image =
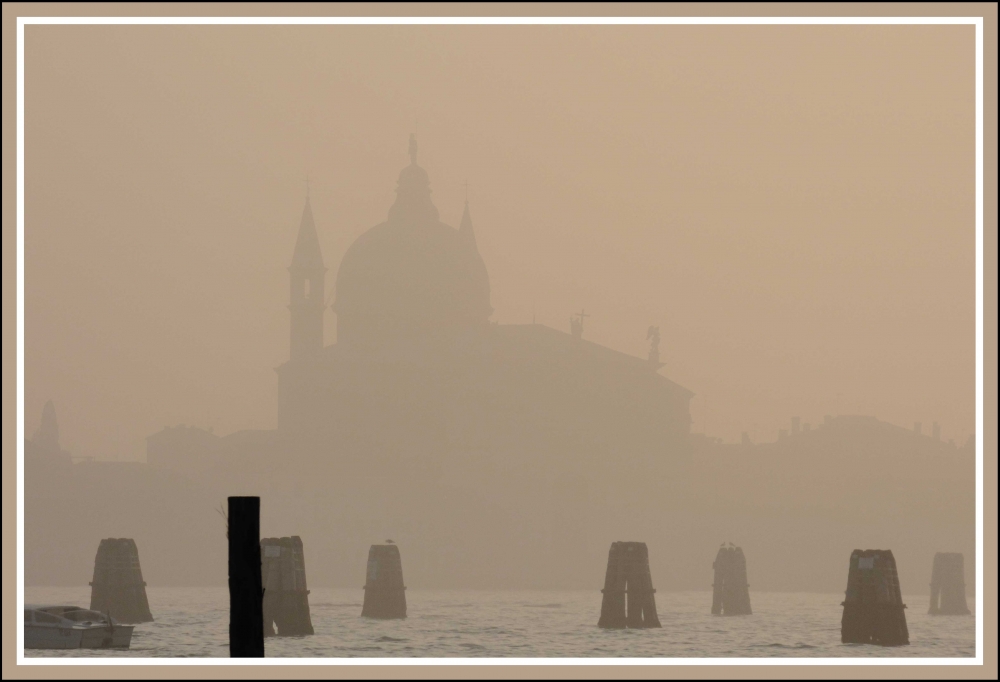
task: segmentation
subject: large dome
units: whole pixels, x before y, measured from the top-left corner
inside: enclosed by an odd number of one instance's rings
[[[336,300],[333,308],[337,315],[338,343],[357,346],[416,336],[449,336],[483,327],[491,314],[489,279],[484,262],[478,252],[467,210],[460,231],[440,222],[438,211],[431,201],[428,175],[416,162],[416,142],[411,136],[410,148],[411,164],[400,172],[396,200],[389,211],[388,220],[369,229],[356,240],[344,255],[336,278]]]

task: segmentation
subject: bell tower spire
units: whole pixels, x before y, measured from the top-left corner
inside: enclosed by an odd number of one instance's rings
[[[468,199],[466,195],[465,205],[459,228],[459,237],[461,241],[466,247],[476,251],[477,247],[476,240],[473,228]]]
[[[289,268],[290,280],[290,301],[289,308],[291,312],[290,339],[290,359],[294,361],[308,358],[320,352],[324,346],[323,331],[325,268],[312,212],[307,180],[307,193],[292,261]]]

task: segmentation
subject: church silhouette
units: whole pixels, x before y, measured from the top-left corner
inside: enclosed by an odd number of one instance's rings
[[[152,585],[224,585],[226,573],[226,530],[216,511],[229,495],[260,496],[262,535],[302,538],[313,585],[362,587],[369,547],[389,536],[401,546],[411,587],[599,589],[611,541],[648,542],[655,585],[700,589],[711,583],[711,551],[735,526],[757,535],[787,540],[755,554],[755,570],[786,589],[842,589],[841,570],[827,560],[831,547],[853,545],[856,526],[893,507],[899,519],[927,519],[934,533],[913,535],[906,551],[934,553],[942,537],[971,554],[972,507],[953,504],[974,486],[975,438],[962,447],[866,416],[834,415],[814,429],[796,429],[774,442],[725,443],[691,431],[690,392],[662,375],[656,326],[635,330],[651,343],[649,358],[630,356],[587,340],[584,310],[563,331],[539,324],[491,323],[490,278],[479,253],[468,204],[457,230],[440,222],[414,140],[386,220],[366,231],[347,249],[330,288],[313,211],[307,198],[289,268],[290,353],[277,370],[276,428],[242,430],[224,435],[189,426],[171,426],[147,437],[147,462],[70,461],[52,403],[45,406],[38,432],[25,445],[25,575],[36,585],[71,584],[93,566],[94,551],[103,537],[132,537],[142,548]],[[336,314],[337,342],[324,340],[324,316]],[[811,570],[801,571],[802,557],[811,558]],[[859,482],[856,471],[861,466],[871,474]]]
[[[278,430],[241,431],[222,438],[191,428],[168,428],[148,438],[148,462],[190,473],[220,455],[248,461],[278,457],[287,462],[320,457],[350,463],[352,472],[371,467],[385,475],[406,461],[445,467],[456,458],[492,456],[509,463],[540,458],[562,467],[599,459],[621,464],[677,458],[688,452],[691,419],[689,405],[693,393],[659,374],[658,329],[649,328],[654,347],[644,360],[583,339],[584,311],[572,320],[571,334],[539,324],[491,324],[490,279],[476,242],[468,200],[458,230],[442,222],[432,199],[429,175],[417,162],[417,142],[411,135],[409,146],[410,164],[400,171],[394,202],[385,221],[365,231],[347,250],[337,271],[333,306],[324,301],[327,272],[308,195],[289,268],[290,355],[278,369]],[[337,316],[337,342],[324,343],[324,317],[329,307]]]

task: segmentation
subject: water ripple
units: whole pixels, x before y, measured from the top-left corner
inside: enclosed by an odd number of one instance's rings
[[[309,598],[315,635],[304,637],[268,637],[264,646],[268,657],[606,657],[970,657],[975,655],[975,619],[971,617],[933,617],[926,614],[928,597],[906,596],[910,646],[888,648],[840,643],[841,594],[752,593],[754,615],[736,618],[711,616],[711,592],[657,593],[657,605],[662,628],[645,630],[607,630],[596,627],[602,599],[599,590],[568,592],[407,591],[408,618],[404,620],[373,620],[360,617],[362,590],[313,588]],[[224,588],[148,588],[148,597],[156,622],[136,626],[131,650],[25,651],[27,657],[228,657],[228,591]],[[27,588],[26,602],[89,602],[89,588]]]

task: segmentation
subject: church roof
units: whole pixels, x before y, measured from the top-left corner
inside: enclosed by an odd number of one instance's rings
[[[473,358],[485,369],[501,373],[512,367],[531,368],[541,375],[563,372],[579,373],[612,385],[624,383],[646,382],[680,398],[691,399],[695,393],[658,373],[648,360],[621,352],[541,324],[510,324],[506,325],[491,325],[485,333],[468,338],[454,345],[442,346],[432,341],[396,343],[362,349],[351,348],[339,343],[325,347],[321,360],[331,366],[345,363],[350,366],[360,361],[383,365],[433,365],[443,362],[450,364],[469,362]]]
[[[657,373],[648,360],[630,355],[581,338],[574,338],[571,334],[540,324],[514,324],[492,326],[495,338],[506,346],[501,352],[513,352],[522,359],[533,357],[541,362],[550,362],[558,357],[582,363],[587,371],[600,371],[618,378],[634,377],[638,379],[649,378],[668,389],[689,398],[695,395],[692,391]]]

